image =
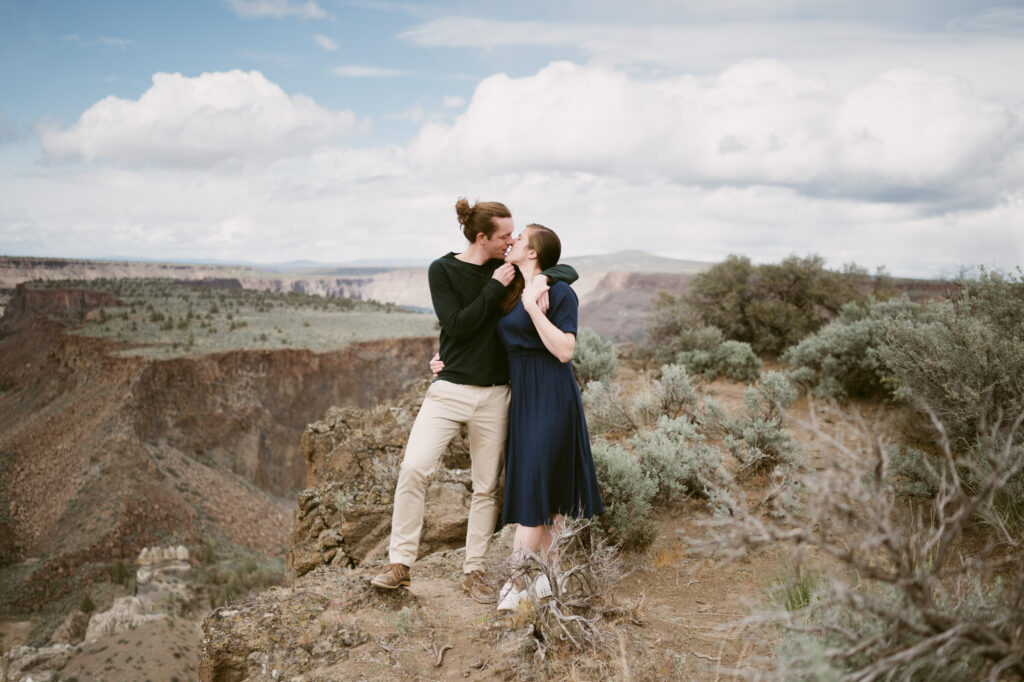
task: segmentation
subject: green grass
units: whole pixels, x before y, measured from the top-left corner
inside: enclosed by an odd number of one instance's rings
[[[118,298],[121,305],[92,310],[75,333],[123,342],[128,346],[118,354],[156,358],[189,357],[234,350],[275,350],[285,348],[298,348],[321,352],[336,350],[352,343],[387,338],[433,336],[438,332],[434,315],[406,309],[390,304],[336,297],[324,297],[299,293],[277,293],[247,289],[217,289],[158,279],[97,279],[85,281],[67,280],[36,282],[31,286],[50,288],[82,288],[109,293]]]
[[[285,561],[283,556],[268,556],[235,547],[225,546],[215,549],[210,543],[202,548],[201,558],[203,562],[197,573],[197,583],[205,593],[210,608],[215,608],[244,598],[251,594],[257,594],[272,586],[281,584],[284,580],[285,570]]]
[[[801,567],[791,568],[784,574],[778,576],[771,587],[765,592],[765,596],[770,600],[782,606],[789,612],[799,611],[809,606],[819,582],[817,574]]]

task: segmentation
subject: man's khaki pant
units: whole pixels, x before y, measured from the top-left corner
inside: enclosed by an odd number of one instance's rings
[[[395,495],[389,556],[390,562],[412,566],[416,559],[424,516],[424,501],[428,478],[437,468],[448,444],[464,424],[468,425],[473,488],[469,513],[466,544],[465,573],[483,568],[483,560],[499,514],[498,487],[505,452],[508,424],[509,386],[479,387],[438,380],[431,385],[411,430],[399,475]]]

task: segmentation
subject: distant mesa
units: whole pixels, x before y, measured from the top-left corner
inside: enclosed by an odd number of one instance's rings
[[[243,264],[227,265],[38,258],[0,256],[0,307],[8,304],[18,283],[36,279],[46,280],[112,278],[162,278],[220,288],[241,288],[274,292],[292,292],[391,303],[421,311],[433,310],[427,280],[427,260],[381,259],[353,261],[338,264],[297,261],[268,265]],[[650,299],[656,291],[663,290],[676,294],[684,292],[693,276],[709,268],[713,263],[664,257],[642,251],[632,250],[608,254],[564,257],[563,261],[575,266],[581,278],[574,286],[581,303],[581,322],[604,336],[620,341],[638,341],[642,339]]]

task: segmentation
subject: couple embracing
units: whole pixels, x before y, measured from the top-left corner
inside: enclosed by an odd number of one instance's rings
[[[468,520],[463,588],[479,603],[498,603],[498,610],[514,610],[530,589],[535,597],[551,594],[544,575],[532,586],[509,581],[497,594],[483,573],[484,558],[499,515],[498,485],[503,465],[506,473],[502,523],[518,523],[514,539],[514,553],[538,552],[545,561],[557,526],[565,516],[588,517],[603,512],[579,390],[570,363],[575,346],[579,302],[569,284],[578,278],[575,269],[558,263],[562,246],[555,232],[541,225],[530,224],[516,238],[510,210],[499,202],[469,202],[460,198],[455,207],[468,247],[460,254],[450,253],[432,262],[428,274],[432,303],[440,323],[439,356],[430,364],[437,377],[428,390],[409,436],[395,493],[388,567],[370,581],[376,588],[393,589],[410,584],[410,569],[417,557],[428,477],[435,471],[449,442],[466,424],[469,435],[473,487]]]

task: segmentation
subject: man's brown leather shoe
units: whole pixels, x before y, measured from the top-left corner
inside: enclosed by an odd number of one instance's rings
[[[497,600],[497,594],[493,587],[485,580],[483,572],[479,570],[466,574],[462,585],[462,589],[469,593],[472,598],[479,603],[486,604],[494,604]]]
[[[392,563],[370,581],[373,586],[383,589],[392,590],[397,589],[398,587],[410,585],[410,568],[400,563]]]

